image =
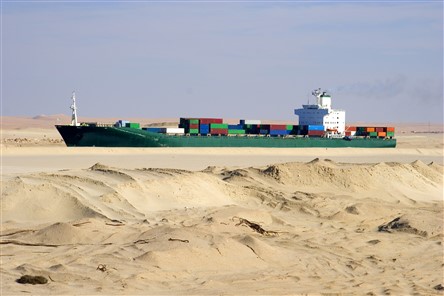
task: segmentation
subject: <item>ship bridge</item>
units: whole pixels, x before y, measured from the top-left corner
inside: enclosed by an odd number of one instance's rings
[[[345,129],[345,110],[336,110],[331,108],[331,96],[327,92],[323,91],[322,92],[320,88],[313,91],[312,95],[316,97],[316,104],[312,104],[302,105],[303,108],[297,109],[294,110],[294,114],[299,116],[299,125],[323,125],[325,130],[335,130],[340,134],[344,133]]]

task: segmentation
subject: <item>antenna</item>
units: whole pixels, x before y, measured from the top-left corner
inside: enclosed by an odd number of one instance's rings
[[[70,108],[72,111],[72,118],[71,125],[74,126],[79,126],[79,124],[77,120],[77,114],[76,110],[77,110],[76,104],[75,91],[73,91],[72,94],[72,104]]]
[[[319,89],[315,89],[312,93],[312,95],[316,97],[317,98],[316,102],[317,100],[317,105],[320,105],[321,88],[317,88]]]

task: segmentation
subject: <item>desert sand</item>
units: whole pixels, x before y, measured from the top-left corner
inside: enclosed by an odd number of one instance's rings
[[[23,294],[112,294],[131,295],[138,294],[173,295],[182,294],[205,295],[298,295],[341,294],[364,295],[442,295],[444,282],[443,236],[443,141],[442,126],[414,125],[401,126],[396,149],[283,149],[229,148],[213,149],[163,148],[159,149],[99,148],[66,148],[53,127],[54,117],[38,117],[33,119],[3,118],[1,150],[1,283],[0,295]],[[23,275],[42,276],[48,281],[43,284],[21,284],[16,281]]]

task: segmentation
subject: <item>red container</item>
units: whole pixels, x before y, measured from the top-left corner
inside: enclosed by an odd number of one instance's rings
[[[357,131],[357,127],[355,126],[346,126],[345,129],[347,131]]]
[[[351,131],[345,131],[345,135],[347,136],[351,136]]]
[[[191,129],[199,129],[199,124],[190,124],[189,127]]]
[[[287,126],[285,125],[272,124],[271,126],[270,124],[270,130],[286,130]]]
[[[228,135],[228,129],[211,129],[210,133],[213,135]]]
[[[323,136],[325,132],[324,131],[314,130],[309,130],[308,132],[308,136]]]
[[[376,127],[375,130],[377,132],[384,132],[384,128],[382,127]]]
[[[221,124],[223,123],[223,119],[217,118],[200,118],[199,121],[200,119],[200,124],[206,124],[217,123]]]
[[[387,132],[394,132],[395,130],[395,128],[393,127],[387,127]]]

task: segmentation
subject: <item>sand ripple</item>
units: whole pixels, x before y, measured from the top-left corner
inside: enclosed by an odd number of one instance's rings
[[[412,163],[343,164],[324,159],[316,159],[307,163],[288,163],[257,167],[210,167],[202,171],[144,168],[130,170],[99,164],[80,170],[65,170],[52,173],[21,174],[2,181],[2,233],[0,239],[2,248],[1,285],[4,293],[65,294],[315,294],[327,293],[380,295],[385,294],[436,294],[442,281],[443,267],[442,257],[443,223],[443,166],[416,161]],[[47,284],[35,286],[17,284],[14,280],[25,274],[42,275],[50,279]],[[261,226],[262,232],[251,225]]]

